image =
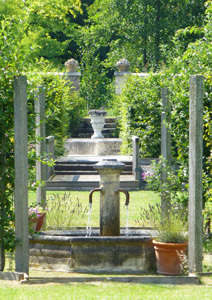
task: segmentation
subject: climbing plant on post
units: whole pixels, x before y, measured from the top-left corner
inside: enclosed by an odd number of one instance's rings
[[[23,19],[13,16],[7,19],[2,17],[0,23],[0,87],[1,85],[0,94],[0,175],[0,270],[4,270],[4,250],[13,251],[15,246],[14,217],[13,197],[14,189],[14,107],[14,88],[13,90],[14,77],[23,72],[25,67],[28,63],[27,59],[32,50],[28,48],[29,44],[26,45],[26,39],[25,31],[27,23],[27,17],[22,14]]]

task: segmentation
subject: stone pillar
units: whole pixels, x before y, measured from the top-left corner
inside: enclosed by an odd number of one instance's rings
[[[133,152],[133,159],[132,163],[133,167],[133,174],[135,178],[135,180],[139,180],[139,174],[140,170],[139,163],[139,138],[137,136],[133,136],[132,138]]]
[[[190,76],[190,96],[189,119],[189,241],[188,248],[189,270],[190,273],[198,272],[202,272],[202,243],[203,221],[202,216],[203,200],[202,195],[203,191],[202,184],[202,170],[203,148],[203,76],[198,75],[196,76]]]
[[[116,66],[118,67],[118,71],[114,73],[115,77],[115,91],[116,95],[120,95],[121,93],[122,88],[125,83],[127,79],[127,77],[131,72],[128,71],[130,66],[130,63],[124,58],[117,62]]]
[[[101,189],[100,196],[100,236],[120,236],[120,200],[119,196],[120,174],[125,168],[125,164],[122,163],[114,159],[110,160],[103,160],[95,165],[94,164],[94,169],[97,170],[100,175],[100,185]]]
[[[36,181],[40,183],[36,190],[37,196],[37,204],[41,204],[45,206],[46,200],[46,164],[43,164],[42,161],[43,160],[45,155],[46,155],[46,143],[45,122],[45,98],[44,91],[42,87],[39,87],[37,91],[35,103],[36,121],[36,156],[41,158],[36,160]]]
[[[79,65],[77,61],[73,59],[70,59],[64,64],[67,70],[66,77],[67,81],[71,87],[71,91],[79,91],[80,85],[80,80],[81,72],[78,72],[76,71]]]
[[[166,206],[169,204],[170,200],[170,194],[165,192],[166,188],[166,186],[170,184],[167,180],[167,173],[168,171],[171,167],[171,105],[169,101],[169,92],[167,88],[163,88],[161,92],[162,102],[161,124],[161,154],[162,158],[161,169],[161,179],[162,187],[164,184],[164,193],[162,190],[161,197],[161,206],[164,213],[166,212],[168,207]]]
[[[15,210],[15,236],[16,240],[15,251],[15,268],[17,272],[22,272],[29,273],[29,254],[28,221],[28,143],[27,139],[28,135],[27,128],[27,81],[25,76],[18,76],[14,78],[14,118],[15,140],[15,190],[14,194]]]
[[[46,150],[49,162],[50,160],[54,160],[54,143],[55,137],[53,136],[48,136],[46,139]],[[53,167],[47,165],[46,174],[46,179],[48,179],[52,176],[54,171],[53,172]]]

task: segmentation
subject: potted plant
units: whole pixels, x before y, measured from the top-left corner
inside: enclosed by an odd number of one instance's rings
[[[177,275],[182,274],[183,268],[183,261],[185,258],[185,253],[188,243],[188,238],[187,233],[188,227],[187,214],[182,206],[178,203],[170,203],[166,212],[162,212],[160,203],[154,206],[150,205],[148,209],[142,209],[141,216],[142,220],[149,223],[153,229],[152,233],[153,237],[153,241],[152,242],[154,246],[156,259],[157,268],[157,272],[161,274],[170,275]]]
[[[37,232],[41,230],[41,228],[42,228],[46,213],[44,209],[41,207],[37,205],[38,206],[31,206],[28,208],[29,222],[29,229],[30,233],[35,232]]]

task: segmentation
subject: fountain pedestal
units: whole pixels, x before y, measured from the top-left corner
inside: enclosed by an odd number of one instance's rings
[[[112,160],[103,160],[95,165],[93,169],[96,169],[100,175],[100,232],[100,236],[120,236],[120,198],[119,196],[120,174],[125,168],[125,164],[122,163],[114,159]]]

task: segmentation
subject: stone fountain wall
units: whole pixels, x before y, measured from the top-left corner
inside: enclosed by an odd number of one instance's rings
[[[93,272],[116,273],[139,273],[137,274],[148,273],[155,269],[155,256],[153,247],[150,236],[134,236],[106,237],[92,236],[88,237],[82,236],[75,237],[67,236],[52,236],[42,235],[30,239],[30,261],[29,259],[30,268],[71,272]]]

